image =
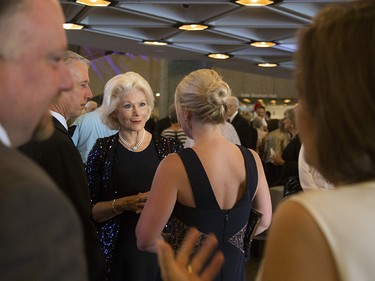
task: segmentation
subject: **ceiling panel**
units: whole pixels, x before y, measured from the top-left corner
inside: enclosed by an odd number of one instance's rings
[[[223,68],[283,78],[291,78],[294,66],[293,56],[297,46],[296,34],[299,29],[309,24],[313,16],[321,9],[331,3],[341,3],[349,0],[285,0],[266,7],[245,7],[236,4],[232,1],[220,0],[204,0],[186,1],[168,0],[160,1],[156,0],[114,1],[109,7],[89,7],[66,0],[60,0],[68,23],[84,24],[85,28],[81,30],[67,30],[68,39],[70,44],[83,46],[87,48],[103,49],[103,55],[107,50],[146,56],[164,58],[168,60],[197,60],[206,61],[215,67]],[[203,31],[182,31],[176,27],[182,23],[204,23],[210,28]],[[257,48],[250,46],[250,42],[255,40],[264,40],[278,42],[277,46],[269,48]],[[206,54],[216,52],[231,54],[231,59],[225,61],[208,58]],[[275,69],[261,69],[254,64],[260,62],[275,62],[280,65]],[[151,46],[143,44],[143,40],[161,40],[172,44],[168,46]]]

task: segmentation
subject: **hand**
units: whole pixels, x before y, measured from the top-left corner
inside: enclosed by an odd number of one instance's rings
[[[284,165],[285,162],[283,158],[279,155],[274,155],[270,157],[271,160],[274,165],[280,166]]]
[[[147,197],[149,194],[149,192],[144,192],[146,193],[141,193],[134,195],[123,197],[116,200],[116,203],[120,206],[115,208],[126,211],[125,210],[134,212],[138,214],[142,212],[144,206],[146,201],[147,201]]]
[[[163,240],[159,240],[157,243],[157,250],[159,265],[161,269],[162,277],[164,281],[210,281],[217,275],[224,262],[224,256],[222,252],[218,252],[217,251],[205,269],[201,272],[203,266],[209,258],[216,247],[218,242],[214,235],[210,235],[202,247],[192,258],[189,263],[190,255],[199,237],[198,229],[192,228],[185,237],[180,249],[175,258],[171,246]]]

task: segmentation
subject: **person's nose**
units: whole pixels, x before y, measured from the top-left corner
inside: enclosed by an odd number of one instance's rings
[[[86,96],[85,97],[87,101],[93,98],[93,94],[91,89],[88,85]]]
[[[133,115],[138,116],[139,114],[139,110],[140,110],[138,106],[135,105],[133,108]]]

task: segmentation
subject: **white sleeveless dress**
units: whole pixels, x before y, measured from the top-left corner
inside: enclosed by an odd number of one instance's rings
[[[364,182],[364,183],[342,186],[340,186],[333,190],[308,192],[294,196],[292,196],[288,199],[300,204],[309,212],[320,227],[328,243],[336,262],[340,280],[347,281],[375,281],[375,181]]]

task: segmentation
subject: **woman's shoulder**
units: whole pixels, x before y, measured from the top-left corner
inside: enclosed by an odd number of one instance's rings
[[[160,153],[165,154],[165,156],[170,153],[176,152],[182,149],[183,149],[183,145],[179,140],[172,138],[162,136],[155,134],[153,134],[152,137],[154,141],[157,148],[159,154]]]
[[[96,142],[100,144],[110,143],[118,140],[118,133],[116,133],[113,135],[101,138],[98,138]]]
[[[262,269],[260,273],[261,280],[279,280],[281,274],[288,280],[338,280],[337,277],[336,265],[330,248],[327,243],[327,238],[321,230],[321,224],[312,216],[310,211],[302,205],[290,198],[280,204],[273,215],[272,224],[268,232],[267,240]],[[279,268],[275,270],[275,264]],[[301,195],[295,195],[296,197]]]
[[[100,153],[106,151],[109,149],[114,148],[117,146],[113,144],[116,144],[118,139],[118,133],[115,134],[107,137],[102,138],[98,138],[95,143],[90,153],[91,155],[93,152]]]

